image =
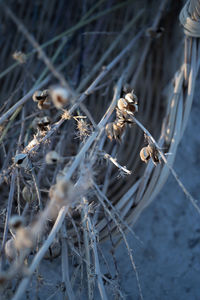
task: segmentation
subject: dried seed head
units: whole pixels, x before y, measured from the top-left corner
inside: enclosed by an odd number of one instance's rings
[[[71,204],[74,199],[74,197],[72,197],[72,194],[74,190],[74,186],[73,185],[70,181],[66,181],[65,178],[62,178],[61,180],[57,182],[51,190],[49,195],[51,196],[50,198],[54,200],[56,203],[58,208],[59,208],[65,204]]]
[[[136,95],[135,96],[134,91],[130,92],[132,93],[127,93],[125,96],[125,100],[126,100],[128,105],[127,110],[132,113],[138,112],[138,99]]]
[[[20,51],[15,51],[17,52],[14,52],[12,56],[13,58],[14,59],[20,63],[22,64],[26,63],[27,57],[25,53],[24,55],[24,53]]]
[[[146,164],[148,162],[151,156],[150,155],[149,148],[147,147],[143,147],[140,152],[140,156],[141,160],[145,162]]]
[[[71,118],[71,116],[68,110],[65,110],[63,114],[62,115],[62,119],[66,120],[70,120]]]
[[[125,109],[127,109],[128,105],[127,101],[123,98],[120,98],[117,103],[117,106],[121,112],[122,111]]]
[[[138,101],[137,97],[134,93],[133,90],[131,93],[127,93],[124,98],[120,98],[117,103],[117,108],[123,115],[125,119],[127,115],[127,113],[132,114],[138,111],[138,104],[137,106]]]
[[[57,109],[61,109],[62,108],[68,104],[71,98],[71,93],[66,89],[61,86],[55,86],[57,87],[53,87],[50,91],[50,95],[52,100],[54,104]]]
[[[38,90],[36,91],[35,91],[32,97],[33,101],[36,102],[41,101],[39,100],[44,100],[44,97],[42,95],[42,91]]]
[[[50,90],[48,89],[42,91],[42,96],[43,96],[46,101],[47,99],[50,100]]]
[[[79,138],[81,139],[87,136],[89,136],[89,126],[86,121],[85,121],[82,119],[78,120],[77,118],[76,122],[77,120],[77,128],[79,133],[78,134]]]
[[[121,142],[122,136],[124,132],[125,128],[125,124],[121,125],[123,124],[114,122],[113,125],[113,131],[114,139],[118,141],[119,142]]]
[[[125,99],[129,102],[127,103],[132,103],[137,104],[138,103],[138,99],[136,95],[135,95],[133,91],[131,93],[127,93],[125,96]]]
[[[32,248],[34,246],[36,238],[33,233],[29,227],[20,227],[16,232],[16,237],[14,241],[16,249],[20,250],[21,249],[28,248]]]
[[[107,137],[112,141],[114,137],[113,128],[113,123],[111,122],[112,123],[108,123],[105,128]]]
[[[152,159],[153,162],[156,166],[159,162],[160,163],[159,153],[155,145],[151,143],[150,143],[147,148],[148,148],[148,150]]]
[[[61,158],[59,154],[55,151],[51,151],[47,153],[45,157],[46,163],[49,164],[55,164],[61,160]]]
[[[38,104],[37,105],[40,110],[49,109],[51,105],[51,103],[45,100],[46,101],[38,101]]]
[[[15,247],[15,243],[13,238],[12,238],[8,240],[5,245],[5,254],[8,259],[10,262],[16,259],[17,255],[17,249]]]
[[[24,225],[24,218],[21,216],[17,215],[13,215],[10,219],[9,222],[9,226],[11,230],[15,231],[20,228],[20,227]]]
[[[126,123],[125,125],[124,119],[122,120],[117,119],[116,121],[112,123],[108,123],[106,126],[106,130],[107,136],[111,141],[114,139],[120,142],[121,142],[121,139],[125,130]]]

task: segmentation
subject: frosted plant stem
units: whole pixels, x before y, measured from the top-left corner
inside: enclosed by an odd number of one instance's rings
[[[104,158],[109,160],[118,168],[124,173],[130,175],[131,175],[132,172],[125,167],[126,166],[122,166],[117,162],[116,158],[114,158],[110,155],[107,153],[105,155],[104,153]]]
[[[91,261],[91,257],[89,245],[88,226],[87,226],[88,208],[88,204],[84,197],[83,199],[83,203],[82,218],[83,229],[83,234],[85,253],[85,257],[87,262],[86,266],[87,274],[88,294],[88,299],[90,300],[94,299],[94,275],[92,274],[91,265],[92,267]]]
[[[69,254],[68,252],[67,237],[67,233],[65,225],[65,222],[64,222],[61,229],[62,239],[61,237],[62,247],[62,252],[61,256],[62,260],[62,279],[65,284],[65,293],[64,291],[65,296],[68,296],[68,299],[71,300],[75,300],[75,296],[73,291],[72,288],[69,275],[69,263],[68,258]]]
[[[93,252],[94,256],[95,268],[95,275],[97,276],[98,286],[101,297],[102,300],[106,300],[108,299],[106,293],[102,278],[101,272],[100,271],[100,267],[98,254],[96,240],[96,236],[95,231],[94,229],[91,221],[89,215],[87,215],[87,220],[88,228],[90,239],[91,245]],[[84,197],[84,205],[87,205],[87,201]]]

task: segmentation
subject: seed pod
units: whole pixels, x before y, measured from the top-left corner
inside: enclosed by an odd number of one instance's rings
[[[46,101],[38,101],[38,105],[37,105],[40,110],[47,109],[49,109],[51,105],[51,103],[45,100]]]
[[[137,104],[138,103],[138,99],[136,95],[134,93],[134,89],[131,93],[127,93],[125,96],[125,99],[130,103],[136,103]]]
[[[151,143],[151,144],[148,145],[148,150],[152,159],[154,164],[157,165],[159,162],[160,164],[159,153],[155,145]]]
[[[106,132],[108,138],[112,141],[114,137],[113,128],[113,123],[108,123],[105,128]]]
[[[35,243],[36,239],[35,235],[34,234],[29,227],[19,227],[17,231],[16,232],[16,236],[15,241],[14,239],[16,249],[21,250],[19,249],[28,248],[32,248]]]
[[[121,112],[122,111],[125,109],[127,109],[128,105],[127,101],[123,98],[120,98],[117,103],[117,106]]]
[[[55,86],[57,87],[53,87],[50,91],[50,95],[52,100],[54,104],[57,109],[60,109],[67,105],[69,102],[71,97],[71,93],[66,89],[61,86]]]
[[[9,221],[9,225],[10,229],[15,231],[20,228],[20,227],[24,225],[24,218],[21,216],[17,215],[13,215],[10,219]]]
[[[145,162],[146,164],[148,162],[151,156],[150,155],[149,148],[147,147],[143,147],[140,152],[140,156],[141,160]]]
[[[54,164],[60,161],[61,158],[59,154],[55,151],[51,151],[47,153],[45,159],[47,164]]]
[[[15,247],[14,239],[12,238],[8,240],[5,245],[5,254],[9,261],[11,262],[16,259],[17,255],[17,249]]]
[[[23,199],[27,202],[33,202],[36,198],[36,194],[32,187],[30,185],[30,187],[27,185],[25,185],[22,191],[22,195]]]
[[[128,107],[127,108],[128,111],[133,113],[138,111],[138,99],[136,95],[135,95],[133,91],[131,93],[127,93],[125,96],[125,99],[127,102]]]
[[[36,102],[43,100],[45,100],[43,96],[42,95],[42,91],[38,90],[39,91],[35,91],[32,97],[33,101]]]
[[[122,125],[122,124],[114,122],[113,125],[113,133],[114,139],[118,141],[119,142],[121,142],[121,139],[125,129],[125,124]]]
[[[50,90],[48,89],[42,91],[42,96],[43,96],[45,100],[50,100]]]

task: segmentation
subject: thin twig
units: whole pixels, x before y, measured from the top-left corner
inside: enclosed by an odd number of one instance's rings
[[[64,222],[61,229],[62,239],[61,237],[62,247],[62,255],[61,253],[62,261],[62,279],[65,284],[65,288],[66,288],[65,292],[65,296],[68,296],[69,300],[75,300],[75,296],[73,291],[72,288],[69,276],[69,270],[68,253],[67,236],[66,225]]]
[[[13,173],[11,177],[11,181],[9,195],[8,199],[7,210],[6,219],[4,227],[3,239],[1,249],[1,255],[3,255],[6,241],[7,240],[8,228],[9,221],[11,213],[13,200],[14,196],[15,186],[16,173],[14,170]]]
[[[102,278],[100,270],[100,265],[98,255],[96,240],[96,234],[94,228],[90,219],[89,215],[87,213],[87,218],[88,230],[90,238],[91,245],[94,255],[95,269],[95,273],[97,277],[98,283],[98,287],[100,292],[101,298],[102,300],[106,300],[108,299],[106,293],[102,279]],[[87,201],[84,197],[84,203],[83,205],[87,204]]]
[[[105,155],[104,153],[104,158],[109,160],[118,168],[124,173],[130,175],[133,173],[124,166],[122,166],[117,162],[116,158],[114,158],[110,155],[107,153]]]

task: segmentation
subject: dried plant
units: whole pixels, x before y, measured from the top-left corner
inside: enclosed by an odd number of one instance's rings
[[[68,299],[81,299],[85,294],[87,299],[94,299],[98,293],[102,299],[110,299],[113,294],[119,299],[126,299],[120,286],[121,274],[115,254],[115,247],[123,240],[137,281],[138,295],[142,299],[142,287],[133,254],[126,237],[127,230],[137,239],[132,227],[140,214],[160,190],[170,172],[200,214],[200,209],[195,200],[181,182],[172,166],[177,148],[186,125],[192,101],[195,81],[199,66],[198,40],[194,38],[187,38],[185,45],[185,63],[175,75],[169,95],[163,94],[163,87],[167,85],[181,62],[175,63],[177,57],[169,50],[177,45],[177,36],[181,35],[177,22],[177,15],[181,4],[174,4],[172,0],[166,10],[167,0],[162,1],[158,10],[156,1],[146,1],[145,12],[141,1],[97,1],[91,5],[91,1],[71,1],[67,4],[63,1],[44,1],[20,2],[19,11],[17,1],[0,2],[2,18],[1,24],[5,24],[9,37],[1,55],[3,72],[0,73],[2,106],[0,110],[1,152],[0,156],[1,166],[0,180],[2,197],[1,250],[0,289],[1,299],[20,299],[26,290],[31,293],[38,283],[37,295],[41,296],[45,281],[40,273],[39,264],[46,258],[53,264],[57,257],[61,256],[59,277],[61,281],[58,288],[52,281],[54,292],[52,297],[58,294]],[[100,243],[108,239],[115,269],[109,267],[108,259],[101,249]],[[167,158],[162,149],[173,154]],[[11,30],[8,22],[16,24]],[[169,34],[168,29],[173,27],[174,31]],[[142,146],[144,134],[146,146]],[[77,5],[82,6],[80,10],[75,9]],[[33,277],[32,288],[29,284]],[[30,8],[25,12],[26,4]],[[9,41],[13,39],[13,47]],[[32,11],[39,11],[36,15]]]

